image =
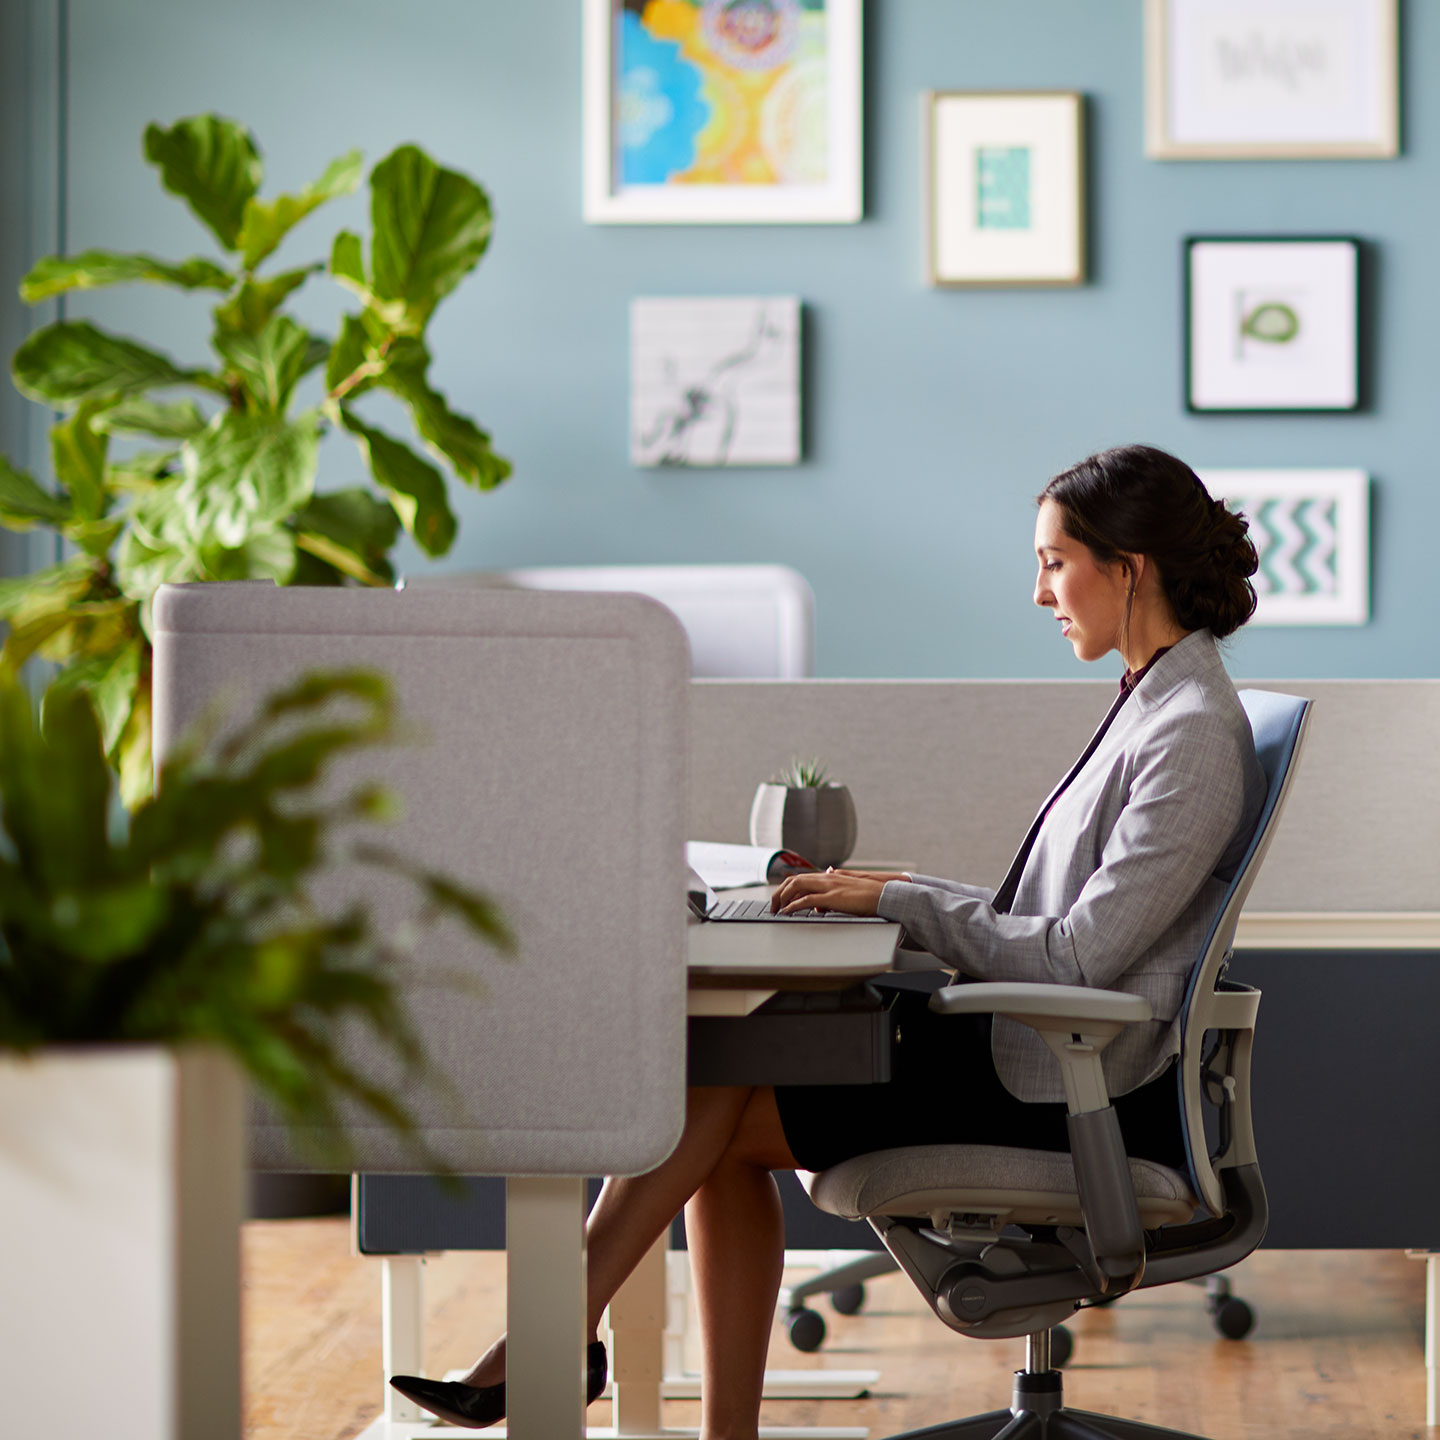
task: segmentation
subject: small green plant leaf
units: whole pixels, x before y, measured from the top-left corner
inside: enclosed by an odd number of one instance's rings
[[[342,230],[336,235],[332,245],[330,260],[330,272],[335,279],[368,301],[369,289],[365,269],[362,242],[359,236],[351,232]]]
[[[129,397],[97,414],[93,423],[96,429],[104,432],[142,434],[157,438],[183,440],[193,436],[204,430],[209,421],[194,401],[161,402],[142,397]]]
[[[284,414],[296,384],[305,372],[312,356],[311,336],[287,315],[274,314],[257,336],[239,331],[221,331],[214,339],[215,348],[242,384],[259,412],[276,416]]]
[[[11,530],[25,531],[37,524],[62,525],[74,519],[73,507],[69,501],[46,490],[27,473],[14,467],[0,454],[0,524]]]
[[[299,546],[349,576],[370,584],[392,584],[394,573],[387,556],[400,531],[401,523],[392,505],[376,498],[370,491],[357,488],[315,496],[292,517]]]
[[[353,191],[359,183],[363,172],[363,157],[360,151],[352,150],[333,161],[319,179],[296,194],[282,194],[272,201],[250,199],[245,208],[237,243],[242,253],[242,263],[247,271],[252,270],[276,248],[290,229],[328,200]]]
[[[207,539],[197,550],[199,580],[236,580],[269,579],[278,584],[289,583],[296,565],[296,548],[294,535],[282,526],[253,528],[238,545],[228,546]]]
[[[259,150],[249,131],[238,123],[213,114],[182,119],[169,128],[154,123],[146,128],[144,140],[145,158],[160,169],[164,187],[181,198],[228,251],[237,250],[247,205],[257,193],[264,173]]]
[[[317,263],[283,272],[266,279],[246,278],[233,296],[212,311],[218,329],[258,335],[279,306],[312,276],[324,268],[322,263]]]
[[[355,438],[377,484],[388,493],[390,501],[406,530],[428,555],[437,556],[447,552],[456,533],[456,520],[449,506],[443,478],[437,470],[402,443],[364,423],[347,410],[342,410],[342,423]]]
[[[310,499],[317,465],[318,435],[313,418],[304,415],[293,421],[227,412],[197,439],[187,442],[182,451],[183,479],[173,498],[185,533],[194,540],[209,539],[225,547],[241,547],[254,529],[277,525]],[[174,538],[173,529],[159,532]]]
[[[35,304],[61,293],[126,283],[141,282],[168,284],[189,290],[198,289],[229,290],[234,282],[234,275],[209,260],[194,257],[178,263],[164,261],[146,254],[125,254],[96,250],[91,250],[72,256],[50,256],[38,262],[21,282],[20,297],[26,304]]]
[[[444,169],[416,146],[403,145],[375,167],[370,177],[372,226],[371,289],[380,302],[394,302],[396,330],[418,334],[436,305],[477,265],[489,242],[492,224],[490,204],[484,189],[459,172]]]
[[[56,676],[47,692],[49,698],[72,692],[88,696],[99,724],[103,748],[108,756],[117,747],[134,710],[142,672],[147,660],[142,637],[137,634],[121,647],[72,664]]]
[[[343,317],[340,331],[330,350],[326,371],[326,383],[329,396],[338,399],[348,399],[359,395],[374,384],[375,376],[382,372],[385,364],[372,344],[365,326],[359,317],[348,314]]]
[[[62,563],[28,575],[0,581],[0,619],[13,625],[25,623],[30,617],[53,612],[64,613],[90,591],[94,573],[93,567],[89,561],[79,557],[72,557]]]
[[[76,522],[88,522],[101,519],[106,509],[105,473],[108,443],[105,435],[95,428],[97,410],[92,404],[82,404],[72,417],[53,426],[51,432],[52,460],[56,477],[71,495]]]
[[[67,410],[87,400],[123,396],[163,386],[196,383],[216,389],[216,382],[198,372],[181,370],[168,357],[123,338],[110,335],[85,321],[64,321],[37,330],[17,349],[12,364],[12,375],[17,388],[34,401]]]
[[[460,478],[482,490],[493,489],[512,473],[511,463],[491,450],[490,436],[467,417],[451,410],[444,396],[428,385],[429,354],[421,341],[405,338],[394,345],[380,383],[405,401],[418,432],[431,450],[446,460]]]

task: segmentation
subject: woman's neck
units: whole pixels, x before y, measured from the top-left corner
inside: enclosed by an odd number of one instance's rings
[[[1147,665],[1159,650],[1175,644],[1192,632],[1185,630],[1172,619],[1151,619],[1149,623],[1137,625],[1133,616],[1131,626],[1119,649],[1128,671],[1136,674]]]

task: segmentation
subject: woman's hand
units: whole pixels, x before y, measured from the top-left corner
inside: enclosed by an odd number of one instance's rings
[[[778,886],[771,899],[772,912],[791,914],[806,910],[831,911],[862,916],[875,916],[885,880],[874,875],[830,869],[824,872],[798,874],[787,878]]]

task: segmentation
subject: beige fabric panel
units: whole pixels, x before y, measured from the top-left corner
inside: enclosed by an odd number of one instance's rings
[[[348,758],[336,785],[379,779],[401,795],[405,817],[375,838],[494,895],[519,938],[518,957],[504,961],[457,928],[431,931],[418,951],[407,1000],[446,1088],[412,1086],[405,1092],[432,1146],[464,1174],[631,1174],[651,1167],[672,1149],[684,1118],[685,907],[680,900],[685,832],[687,651],[682,629],[663,607],[640,597],[478,591],[413,593],[209,585],[162,589],[156,608],[157,738],[162,752],[211,695],[224,691],[239,705],[310,669],[364,665],[388,672],[417,741]],[[414,909],[410,887],[350,869],[328,879],[326,903],[365,898],[387,929]],[[387,1129],[354,1115],[348,1128],[363,1170],[414,1170],[416,1158]],[[271,1115],[256,1111],[252,1158],[264,1169],[304,1168],[305,1156]],[[398,1085],[395,1069],[356,1043],[350,1054],[369,1074]]]
[[[692,838],[743,842],[753,790],[794,756],[818,756],[853,792],[858,818],[857,859],[899,860],[921,872],[997,886],[1035,813],[1103,717],[1116,691],[1110,682],[815,680],[796,682],[696,681],[692,687]],[[1435,911],[1440,900],[1440,680],[1408,681],[1241,682],[1241,688],[1272,689],[1316,700],[1309,739],[1286,813],[1248,904],[1255,911]]]

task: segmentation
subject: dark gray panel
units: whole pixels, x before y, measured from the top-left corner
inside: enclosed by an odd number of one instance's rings
[[[1256,1034],[1253,1088],[1258,1155],[1271,1210],[1266,1245],[1274,1249],[1440,1247],[1440,1213],[1434,1198],[1440,1183],[1440,1049],[1435,1040],[1435,1016],[1440,1013],[1440,954],[1417,952],[1253,952],[1237,953],[1230,976],[1263,990]]]

